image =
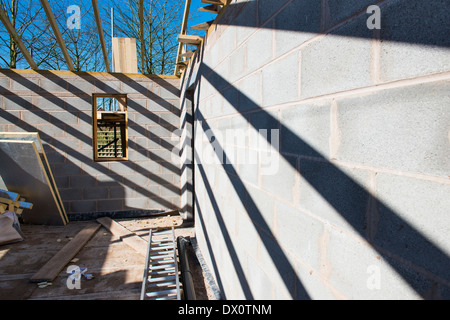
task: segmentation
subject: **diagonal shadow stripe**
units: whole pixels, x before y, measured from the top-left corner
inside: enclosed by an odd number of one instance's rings
[[[433,272],[444,283],[450,283],[450,260],[448,255],[387,205],[367,192],[364,187],[356,182],[307,143],[263,109],[220,75],[202,62],[200,68],[206,72],[212,74],[211,78],[201,78],[207,80],[214,79],[215,83],[209,83],[213,86],[226,86],[235,93],[228,95],[221,94],[239,113],[243,114],[250,125],[257,131],[268,128],[261,127],[261,123],[266,124],[275,124],[282,134],[288,135],[291,143],[304,153],[312,157],[317,158],[327,165],[332,179],[336,183],[350,185],[349,189],[354,191],[375,202],[378,210],[383,213],[383,219],[395,222],[395,225],[401,226],[401,231],[388,233],[383,233],[383,238],[375,236],[374,238],[368,236],[352,210],[351,203],[342,200],[336,192],[336,188],[331,187],[318,182],[315,178],[316,173],[310,170],[300,170],[287,156],[282,153],[280,155],[342,216],[348,224],[376,250],[389,264],[419,295],[426,298],[423,291],[398,262],[405,258],[420,268]],[[239,101],[253,109],[258,110],[258,117],[252,117],[253,112],[247,114],[240,112],[228,96],[239,96]],[[196,109],[196,119],[202,121],[207,130],[209,127],[200,111]],[[236,170],[228,165],[223,164],[223,168],[230,178],[230,172],[237,176]],[[232,184],[237,193],[244,187],[242,181],[238,181],[238,185]],[[255,216],[251,216],[252,220],[256,219],[260,221],[259,212]],[[270,136],[262,136],[270,143]]]
[[[224,155],[224,160],[221,165],[228,177],[231,184],[235,190],[243,206],[247,208],[252,208],[252,210],[246,210],[263,244],[266,248],[284,283],[285,287],[289,290],[291,297],[295,299],[300,296],[303,299],[310,299],[306,290],[302,285],[300,280],[296,275],[295,271],[275,237],[271,232],[269,227],[265,221],[261,212],[258,210],[255,202],[247,191],[243,182],[240,178],[234,167],[228,159],[227,154],[220,148]],[[225,241],[229,238],[220,209],[214,196],[214,192],[211,187],[208,181],[207,176],[201,164],[201,159],[196,153],[195,157],[196,161],[196,168],[200,171],[201,175],[214,209],[214,212],[221,228],[223,234],[226,234]],[[213,132],[207,121],[202,121],[203,130]],[[202,118],[201,112],[197,110],[200,118]],[[256,225],[255,221],[259,222]]]

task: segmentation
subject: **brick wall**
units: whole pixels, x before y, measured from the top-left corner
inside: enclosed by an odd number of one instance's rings
[[[180,207],[180,170],[178,157],[173,163],[171,156],[173,147],[178,143],[172,140],[171,134],[179,125],[179,79],[169,76],[149,76],[99,73],[37,72],[22,70],[0,70],[0,131],[13,132],[19,131],[39,132],[50,165],[67,213],[74,214],[161,210]],[[93,93],[127,94],[129,159],[125,162],[93,162],[92,121],[92,97]]]
[[[450,45],[448,20],[450,9],[445,1],[334,1],[247,0],[234,1],[209,33],[202,51],[186,74],[184,86],[197,85],[194,97],[195,136],[209,136],[194,143],[198,158],[195,168],[195,219],[198,242],[219,286],[227,298],[286,299],[407,299],[450,298],[450,223],[448,212],[450,205],[450,110]],[[268,173],[269,163],[264,161],[264,147],[257,143],[262,129],[277,129],[279,134],[279,155],[276,173]],[[368,28],[366,8],[375,3],[381,8],[381,30]],[[226,139],[226,132],[245,132],[243,140]],[[222,156],[221,148],[227,156],[222,162],[213,152]],[[216,161],[207,160],[211,153]]]

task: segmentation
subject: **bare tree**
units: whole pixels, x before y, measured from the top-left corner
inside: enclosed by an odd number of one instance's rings
[[[144,0],[143,25],[143,46],[145,50],[141,50],[140,36],[141,30],[139,15],[140,0],[116,0],[111,2],[115,13],[115,36],[137,38],[138,64],[139,71],[146,74],[172,74],[176,58],[178,44],[177,39],[183,17],[184,1],[174,0]],[[40,69],[47,69],[60,70],[67,69],[67,65],[40,2],[35,0],[0,0],[0,4],[7,12],[13,25]],[[81,29],[67,27],[67,20],[70,15],[67,11],[68,7],[73,4],[73,0],[58,0],[51,3],[54,15],[75,69],[79,71],[106,71],[98,36],[91,1],[84,0],[79,2],[81,14]],[[29,67],[18,47],[5,29],[0,28],[0,67],[7,68],[25,68]],[[109,1],[99,3],[103,18],[105,35],[111,39],[109,14],[111,8],[107,7]],[[144,59],[144,70],[141,70],[141,59]],[[111,46],[107,46],[107,50],[111,52]]]
[[[172,73],[176,57],[177,49],[178,45],[177,38],[181,25],[184,6],[183,1],[173,0],[144,0],[143,29],[145,50],[141,50],[141,46],[140,41],[137,41],[138,60],[140,62],[143,57],[142,53],[145,52],[144,63],[145,61],[145,70],[141,71],[141,63],[138,63],[139,71],[146,74],[163,74]],[[140,39],[139,6],[139,0],[119,0],[114,3],[115,23],[114,28],[115,32],[115,36],[127,37]],[[109,8],[104,9],[109,10]]]
[[[99,56],[101,53],[101,47],[98,37],[97,30],[91,4],[87,2],[80,2],[80,24],[79,28],[69,28],[68,19],[71,13],[67,10],[74,1],[68,0],[61,0],[52,4],[52,10],[64,40],[65,45],[72,60],[75,71],[105,71],[105,66],[103,61]],[[66,62],[59,47],[54,47],[45,65],[50,69],[54,69],[58,70],[66,68]],[[54,38],[53,33],[50,37]]]
[[[35,45],[39,46],[38,43],[43,35],[48,32],[49,24],[42,19],[43,9],[30,0],[12,0],[10,1],[0,0],[0,4],[2,8],[8,15],[12,25],[16,30],[27,48],[31,53],[38,67],[42,63],[42,59],[36,59],[33,55],[38,50]],[[27,67],[28,65],[19,49],[17,45],[7,31],[3,27],[0,31],[0,44],[2,44],[0,51],[0,60],[2,67],[7,68]],[[47,47],[52,45],[51,43],[47,42]],[[37,25],[41,26],[38,28],[34,27]]]

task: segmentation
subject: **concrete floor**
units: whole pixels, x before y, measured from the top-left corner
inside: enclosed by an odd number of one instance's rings
[[[80,222],[71,222],[65,227],[32,225],[22,225],[21,228],[25,237],[24,241],[12,244],[0,246],[0,300],[11,299],[17,300],[27,299],[82,300],[86,299],[93,300],[99,299],[116,300],[139,300],[145,261],[145,257],[135,251],[103,227],[100,228],[92,238],[76,256],[76,261],[69,263],[49,286],[40,289],[36,283],[32,283],[28,280],[51,258],[80,231],[89,224],[98,222],[94,221],[84,221]],[[127,228],[147,240],[149,228],[169,226],[173,224],[176,226],[181,224],[181,217],[168,216],[156,218],[122,219],[115,220]],[[82,277],[80,289],[69,289],[67,285],[68,274],[67,267],[71,265],[87,268],[87,273],[94,275],[93,279],[88,280]],[[208,299],[208,294],[202,278],[195,281],[199,286],[197,295],[199,299]],[[194,228],[176,228],[176,236],[195,237]],[[198,268],[194,255],[191,259],[194,263],[194,268]],[[197,270],[196,274],[201,278],[202,274],[201,270]]]

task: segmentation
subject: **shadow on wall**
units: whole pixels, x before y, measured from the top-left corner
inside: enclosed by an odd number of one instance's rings
[[[138,202],[133,206],[133,199],[127,199],[127,190],[132,190],[142,198],[148,199],[159,208],[178,209],[177,205],[160,194],[180,195],[180,187],[168,180],[164,174],[160,174],[153,169],[135,161],[130,156],[130,161],[118,163],[113,167],[92,161],[92,110],[91,93],[84,88],[77,88],[71,82],[50,72],[42,71],[38,72],[43,78],[52,82],[57,92],[69,92],[75,95],[73,102],[45,89],[21,74],[8,70],[2,70],[0,72],[37,96],[41,101],[37,103],[28,98],[0,85],[0,89],[6,105],[10,104],[16,107],[1,109],[0,114],[3,124],[9,124],[9,131],[20,130],[39,133],[45,149],[59,189],[62,189],[62,200],[66,204],[75,200],[92,200],[96,195],[89,195],[87,190],[106,196],[101,206],[96,207],[93,201],[77,202],[82,206],[73,212],[117,211],[149,208],[140,206]],[[129,138],[129,151],[142,159],[151,159],[157,167],[161,166],[164,171],[177,176],[180,176],[180,168],[164,156],[170,154],[175,146],[129,118],[129,127],[162,150],[162,154],[141,145]],[[169,103],[129,77],[115,74],[116,79],[126,82],[128,86],[155,102],[165,110],[179,116],[178,111],[173,109]],[[129,98],[128,108],[147,118],[149,123],[155,123],[172,132],[177,127],[149,111]],[[79,79],[106,93],[122,93],[88,73],[80,73]],[[124,204],[114,211],[114,204],[118,205],[118,199],[108,199],[106,185],[114,189],[118,187],[116,195],[122,194]],[[169,91],[177,93],[178,89],[163,79],[156,80]],[[134,180],[130,172],[146,177],[150,185]],[[103,175],[108,182],[97,181],[95,174]],[[65,111],[63,118],[57,117],[55,111]],[[70,214],[71,208],[66,208]],[[80,144],[87,147],[80,148]],[[75,198],[77,194],[82,198]],[[84,108],[79,107],[80,102]]]
[[[426,299],[435,298],[428,289],[450,282],[450,259],[447,253],[431,241],[414,226],[403,218],[390,207],[368,192],[364,187],[327,159],[323,155],[250,98],[218,72],[199,60],[195,83],[199,93],[202,82],[209,82],[208,87],[216,88],[223,99],[230,105],[257,131],[261,129],[278,129],[283,139],[290,142],[291,153],[315,158],[316,162],[304,161],[300,167],[298,156],[289,156],[280,151],[280,156],[325,200],[356,233],[367,241],[371,247],[417,294]],[[338,15],[323,17],[319,1],[283,1],[260,0],[236,4],[236,9],[231,6],[224,19],[218,24],[250,27],[259,26],[263,28],[312,33],[328,33],[330,27],[342,22]],[[380,6],[391,8],[382,16],[387,20],[395,19],[395,8],[403,8],[412,15],[403,14],[396,24],[405,24],[407,28],[389,28],[381,32],[382,41],[386,40],[442,47],[450,47],[450,25],[442,22],[443,11],[450,14],[450,10],[445,1],[438,1],[429,6],[427,25],[421,28],[416,24],[412,24],[415,20],[422,21],[424,13],[416,8],[415,2],[379,1]],[[246,211],[265,248],[269,254],[292,298],[309,300],[310,296],[297,275],[295,270],[272,231],[237,171],[235,165],[227,162],[219,155],[219,161],[223,169]],[[198,170],[213,209],[213,213],[202,212],[203,207],[195,197],[195,209],[206,239],[206,243],[219,286],[223,290],[223,282],[220,277],[219,264],[211,245],[210,238],[204,219],[205,215],[213,215],[219,226],[245,297],[251,299],[253,295],[224,221],[224,217],[204,167],[201,163],[196,163],[195,170]],[[348,4],[338,6],[331,1],[321,1],[333,12],[342,8],[342,15],[349,16],[349,10],[353,10],[355,14],[365,14],[365,9],[374,1],[352,1]],[[196,101],[194,114],[195,124],[202,127],[193,130],[214,131],[198,107],[200,101]],[[332,34],[349,37],[360,37],[372,39],[372,32],[354,32],[346,28],[344,33],[331,31]],[[220,146],[216,138],[214,147],[224,154],[224,159],[228,159],[224,146]],[[272,15],[267,12],[274,12],[274,6],[281,11],[274,19],[266,22]],[[383,221],[382,230],[377,229],[376,220]],[[442,295],[448,296],[448,289],[444,285]],[[258,12],[258,15],[244,14],[246,12]],[[270,143],[270,137],[263,137]],[[418,267],[410,268],[410,263]],[[304,42],[305,38],[297,40]],[[292,44],[293,48],[299,44]],[[420,274],[417,269],[423,270]],[[410,32],[413,28],[416,32]]]
[[[347,29],[342,33],[335,27],[344,25],[349,19],[354,19],[357,15],[367,19],[375,12],[367,9],[372,5],[377,5],[380,9],[381,19],[381,38],[385,41],[401,42],[409,44],[443,47],[450,47],[450,25],[447,20],[450,15],[450,7],[447,0],[434,0],[424,7],[420,1],[380,0],[382,1],[366,0],[334,1],[330,0],[318,1],[276,0],[250,0],[229,4],[226,15],[217,22],[218,25],[230,25],[252,29],[256,27],[266,29],[290,31],[297,33],[311,34],[304,37],[309,37],[319,34],[327,34],[351,37],[367,37],[358,29]],[[290,38],[293,47],[306,40],[297,35],[296,39]],[[403,26],[401,28],[384,28],[385,25]],[[274,12],[278,15],[272,20]]]
[[[401,257],[410,261],[414,264],[432,272],[442,279],[450,279],[450,260],[448,255],[430,241],[413,226],[402,218],[386,205],[366,191],[364,187],[356,182],[340,169],[326,159],[322,155],[266,111],[260,109],[257,116],[253,114],[243,116],[255,130],[266,129],[279,129],[282,135],[288,136],[291,142],[300,153],[322,159],[323,163],[319,165],[305,161],[301,167],[289,157],[279,153],[353,228],[359,235],[367,240],[379,254],[419,294],[426,298],[424,291],[432,282],[424,284],[414,278],[415,272],[397,262],[393,257]],[[302,299],[309,297],[307,293],[302,287],[300,280],[292,281],[292,276],[295,272],[264,219],[255,202],[250,195],[233,164],[228,163],[224,160],[222,166],[254,225],[263,243],[270,254],[293,298]],[[251,292],[246,283],[228,233],[218,206],[202,164],[196,166],[201,175],[214,209],[214,212],[231,255],[243,289],[247,297],[251,299]],[[376,217],[366,216],[367,206],[370,202],[381,220],[390,221],[391,225],[381,234],[376,234],[370,221]],[[228,89],[235,91],[245,105],[253,105],[251,109],[259,107],[236,88],[232,86]],[[209,130],[214,131],[197,108],[196,113],[196,120],[200,121],[204,132]],[[216,81],[222,82],[226,80],[202,63],[201,68],[206,72],[212,72]],[[201,213],[198,202],[197,208],[200,219]],[[226,152],[223,159],[228,159]],[[292,287],[293,282],[296,286]]]

